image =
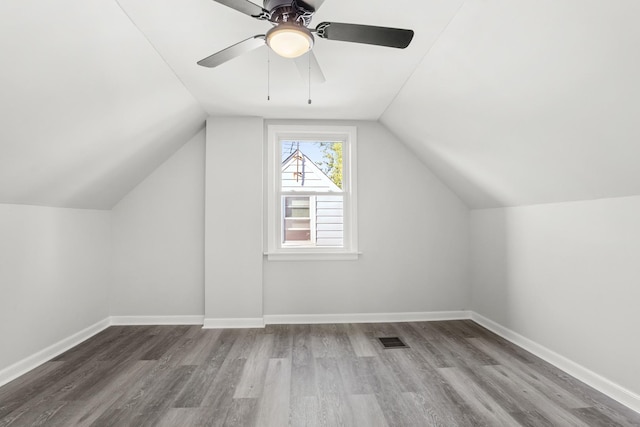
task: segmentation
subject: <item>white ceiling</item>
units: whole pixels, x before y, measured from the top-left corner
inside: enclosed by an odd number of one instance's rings
[[[416,35],[409,49],[399,50],[318,39],[314,49],[328,82],[312,86],[313,105],[307,105],[307,86],[293,62],[271,55],[271,101],[267,101],[267,48],[262,48],[212,70],[195,65],[198,60],[250,36],[264,33],[270,26],[210,0],[58,0],[9,0],[0,2],[0,85],[0,203],[22,203],[89,208],[109,208],[203,126],[205,115],[251,115],[272,118],[343,119],[379,119],[396,134],[471,207],[506,206],[640,194],[640,129],[636,122],[640,112],[640,25],[640,4],[635,0],[524,0],[516,2],[504,0],[393,0],[327,0],[314,18],[312,27],[323,21],[347,22],[415,29]]]

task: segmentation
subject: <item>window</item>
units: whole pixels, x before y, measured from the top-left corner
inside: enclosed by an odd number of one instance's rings
[[[357,259],[356,194],[356,127],[333,127],[289,126],[271,125],[268,132],[268,240],[268,256],[270,260],[311,259]]]

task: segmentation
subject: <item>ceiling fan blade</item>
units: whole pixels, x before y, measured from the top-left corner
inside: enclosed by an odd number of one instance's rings
[[[236,10],[240,12],[258,19],[268,19],[269,12],[252,2],[248,0],[213,0],[219,3]]]
[[[311,82],[317,84],[321,84],[326,82],[325,77],[317,60],[317,59],[312,50],[305,55],[299,57],[294,60],[297,67],[301,75],[305,81],[309,78],[309,74],[311,78]],[[311,67],[311,73],[308,72]]]
[[[372,26],[342,23],[335,23],[323,22],[317,26],[316,31],[318,36],[325,39],[359,43],[391,47],[403,49],[407,47],[413,39],[414,32],[411,30]]]
[[[236,57],[265,45],[265,35],[257,35],[229,47],[197,62],[198,65],[211,68],[218,66]]]

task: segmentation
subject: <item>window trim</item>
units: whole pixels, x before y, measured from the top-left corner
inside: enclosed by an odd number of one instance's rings
[[[268,125],[267,138],[267,246],[266,251],[267,259],[271,261],[314,260],[332,261],[337,260],[358,260],[357,193],[357,127],[353,126],[274,125]],[[281,168],[281,140],[292,140],[324,141],[343,141],[343,190],[340,194],[344,197],[343,204],[344,231],[343,240],[344,244],[343,248],[317,247],[283,247],[280,241],[282,230],[282,215]],[[311,192],[297,192],[301,196],[318,194]]]

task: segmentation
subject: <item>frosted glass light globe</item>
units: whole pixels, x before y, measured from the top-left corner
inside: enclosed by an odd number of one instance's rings
[[[294,25],[290,25],[280,24],[267,32],[266,37],[266,42],[269,47],[280,56],[287,58],[296,58],[308,52],[313,47],[314,39],[310,31],[306,28]]]

